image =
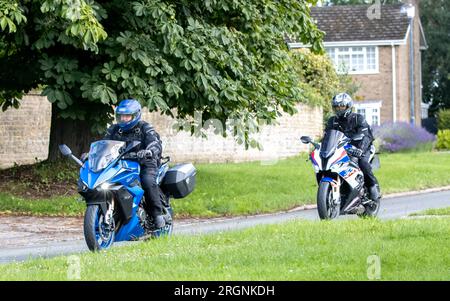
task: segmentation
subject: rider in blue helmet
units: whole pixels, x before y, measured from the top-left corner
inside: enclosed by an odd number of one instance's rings
[[[118,125],[123,131],[127,131],[135,127],[141,118],[141,106],[139,102],[133,99],[127,99],[120,102],[119,106],[116,107],[115,113],[116,121]]]
[[[140,173],[142,187],[145,192],[144,197],[145,199],[143,204],[147,214],[151,217],[156,228],[163,228],[169,216],[163,214],[162,193],[159,186],[156,182],[156,179],[161,159],[162,149],[162,144],[159,135],[150,124],[141,119],[141,105],[136,99],[126,99],[121,101],[115,110],[115,115],[116,123],[109,127],[103,139],[123,141],[128,143],[132,141],[141,141],[140,148],[137,153],[141,167],[141,175]]]

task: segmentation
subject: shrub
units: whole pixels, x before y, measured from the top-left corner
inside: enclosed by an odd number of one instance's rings
[[[440,110],[438,114],[438,129],[441,130],[445,130],[450,129],[450,109],[446,109],[448,110]]]
[[[350,75],[346,74],[338,74],[331,60],[327,54],[320,55],[312,53],[309,49],[304,48],[291,52],[291,55],[296,63],[294,66],[302,81],[300,85],[303,92],[304,98],[308,100],[310,104],[321,105],[323,109],[325,120],[332,115],[331,104],[332,97],[338,93],[346,92],[353,96],[361,85],[354,81]]]
[[[444,130],[439,130],[437,135],[437,139],[436,148],[439,149],[446,149],[450,150],[450,129],[446,129]]]
[[[374,137],[377,139],[375,145],[378,145],[380,151],[385,152],[413,151],[426,150],[431,150],[435,139],[435,136],[431,134],[421,127],[417,127],[405,122],[398,122],[394,123],[390,122],[389,123],[385,123],[378,127],[374,127]]]

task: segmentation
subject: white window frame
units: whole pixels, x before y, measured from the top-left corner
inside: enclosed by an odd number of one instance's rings
[[[366,111],[365,112],[364,116],[368,124],[372,126],[377,125],[378,127],[381,123],[381,100],[380,102],[366,103],[355,103],[354,105],[356,114],[358,111],[358,109],[363,109]],[[372,122],[374,114],[378,119],[378,124],[373,124]],[[377,112],[376,114],[372,111],[377,108]]]
[[[379,73],[379,51],[378,46],[372,45],[362,45],[360,46],[355,45],[351,46],[329,46],[324,48],[329,49],[334,49],[334,56],[330,56],[333,63],[337,72],[341,74],[375,74]],[[362,53],[357,54],[363,54],[363,58],[364,64],[365,69],[363,70],[355,71],[351,70],[352,60],[353,48],[362,48]],[[349,55],[350,59],[350,65],[348,70],[340,70],[340,66],[337,65],[338,55]],[[375,50],[375,69],[367,69],[368,64],[367,49],[369,47],[373,47]],[[349,48],[349,50],[344,52],[338,48]]]

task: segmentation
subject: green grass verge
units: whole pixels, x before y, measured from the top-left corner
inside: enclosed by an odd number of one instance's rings
[[[246,230],[195,236],[179,236],[155,240],[124,247],[114,248],[106,252],[81,254],[78,258],[68,257],[32,260],[28,262],[0,265],[0,280],[68,280],[69,264],[79,260],[81,280],[368,280],[368,275],[376,278],[376,261],[369,256],[377,255],[380,263],[380,280],[450,280],[450,219],[397,220],[385,222],[374,219],[346,220],[327,222],[295,221],[279,225],[259,226]]]
[[[197,186],[194,192],[187,198],[173,201],[174,210],[177,216],[211,217],[215,216],[257,214],[290,209],[297,206],[315,203],[317,186],[311,162],[306,162],[307,156],[304,154],[297,157],[279,161],[272,165],[265,165],[260,162],[229,164],[195,164],[198,170],[197,177]],[[450,165],[450,153],[424,152],[420,153],[381,154],[381,169],[374,172],[379,180],[384,194],[429,188],[450,185],[450,178],[447,173]],[[24,212],[30,214],[54,214],[58,212],[62,215],[83,215],[84,208],[82,203],[69,204],[72,198],[38,200],[29,205],[25,199],[12,198],[7,194],[0,194],[0,211]]]
[[[31,214],[35,216],[82,216],[86,207],[85,203],[76,201],[79,197],[75,196],[67,197],[56,197],[51,199],[35,200],[25,199],[18,197],[12,196],[6,193],[0,193],[0,214],[17,215],[27,215]]]
[[[299,205],[315,203],[317,187],[311,162],[306,162],[307,155],[303,155],[299,157],[281,160],[276,165],[263,165],[259,162],[232,164],[211,164],[198,166],[198,185],[196,189],[191,195],[184,199],[174,201],[174,210],[179,214],[197,216],[208,216],[264,213],[289,209]],[[450,178],[448,174],[448,166],[450,166],[450,153],[425,152],[419,153],[385,154],[380,155],[381,169],[375,172],[384,194],[397,192],[401,192],[450,185]]]
[[[439,216],[450,216],[450,207],[446,207],[448,208],[433,209],[429,209],[424,211],[411,214],[411,216],[424,216],[428,215]]]

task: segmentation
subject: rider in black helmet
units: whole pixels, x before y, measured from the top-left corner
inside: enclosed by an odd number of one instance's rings
[[[349,151],[349,155],[358,158],[358,164],[364,175],[364,182],[369,191],[370,197],[372,200],[376,200],[381,197],[378,182],[372,171],[369,161],[370,153],[370,147],[374,139],[371,129],[363,115],[352,112],[353,102],[352,98],[346,93],[340,93],[333,97],[332,102],[332,106],[335,116],[333,116],[327,121],[326,131],[332,129],[342,131],[347,137],[352,138],[363,133],[363,138],[360,140],[352,140],[351,144],[357,148]]]

